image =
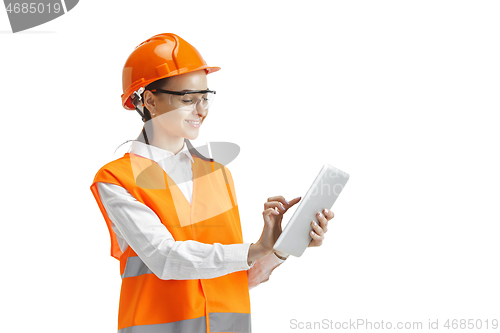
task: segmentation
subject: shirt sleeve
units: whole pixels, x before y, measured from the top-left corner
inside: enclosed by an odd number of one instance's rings
[[[260,259],[256,260],[254,264],[248,271],[248,281],[249,289],[253,288],[264,282],[268,281],[271,274],[274,269],[280,265],[286,260],[279,259],[273,252],[268,255]]]
[[[133,197],[125,188],[114,184],[99,182],[97,184],[99,195],[108,216],[112,223],[112,228],[117,236],[121,250],[125,250],[126,246],[130,246],[150,270],[158,277],[163,280],[206,279],[214,278],[238,271],[250,269],[254,264],[249,266],[247,260],[250,243],[223,245],[218,243],[208,244],[190,240],[186,241],[176,241],[153,210]]]

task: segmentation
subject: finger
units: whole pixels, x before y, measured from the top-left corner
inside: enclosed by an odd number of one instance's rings
[[[319,226],[317,222],[313,221],[311,223],[312,231],[313,231],[317,234],[323,237],[324,237],[324,229],[323,229]]]
[[[293,199],[289,201],[290,202],[286,205],[284,206],[288,209],[293,206],[301,200],[301,197],[297,197]]]
[[[279,211],[278,213],[274,208],[269,208],[265,210],[261,213],[265,216],[278,215],[279,215]]]
[[[315,238],[311,239],[310,243],[309,243],[308,247],[313,247],[318,246],[316,240],[313,239]],[[313,237],[312,235],[311,237]]]
[[[262,212],[264,220],[265,221],[269,223],[273,222],[273,218],[272,220],[271,215],[279,215],[279,212],[276,212],[276,210],[272,208],[268,208],[270,209],[267,209]]]
[[[323,238],[323,237],[317,234],[312,230],[311,230],[310,234],[312,238],[312,245],[310,246],[320,246],[322,244]]]
[[[320,227],[321,227],[324,232],[327,232],[328,228],[327,229],[328,222],[327,218],[322,214],[320,212],[316,214],[316,215],[318,219]]]
[[[269,197],[267,201],[269,202],[272,201],[279,201],[285,203],[283,204],[288,204],[288,203],[284,197],[282,196],[272,196],[274,197]]]
[[[334,217],[334,213],[332,211],[325,208],[323,211],[327,220],[330,220]]]
[[[278,215],[280,214],[279,211],[278,211],[274,208],[270,208],[266,210],[269,211],[269,214]]]
[[[269,202],[277,201],[278,202],[282,203],[285,207],[291,204],[282,196],[273,196],[275,197],[270,197],[266,200]]]
[[[281,202],[275,201],[270,201],[272,202],[268,202],[264,203],[264,209],[273,208],[277,208],[280,213],[284,213],[286,210],[286,209]]]
[[[301,200],[301,196],[295,198],[291,200],[290,199],[289,205],[290,207],[297,203]]]

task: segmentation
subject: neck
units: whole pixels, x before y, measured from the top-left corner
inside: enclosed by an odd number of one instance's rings
[[[169,151],[177,155],[182,149],[184,145],[184,138],[182,137],[169,135],[157,129],[153,130],[151,124],[147,124],[151,121],[147,121],[144,127],[149,144],[156,147]],[[142,130],[137,139],[137,140],[141,142],[146,143],[143,132]]]

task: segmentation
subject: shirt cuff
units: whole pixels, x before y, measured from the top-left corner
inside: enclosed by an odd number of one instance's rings
[[[251,243],[244,243],[242,244],[236,244],[224,245],[224,257],[225,263],[230,271],[233,272],[250,269],[254,265],[255,261],[248,265],[248,254]]]

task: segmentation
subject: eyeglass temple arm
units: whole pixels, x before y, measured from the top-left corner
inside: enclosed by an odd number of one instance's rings
[[[151,92],[159,92],[172,94],[177,95],[193,94],[198,93],[211,93],[216,94],[216,91],[208,90],[191,91],[185,92],[172,91],[161,89],[152,89]]]

